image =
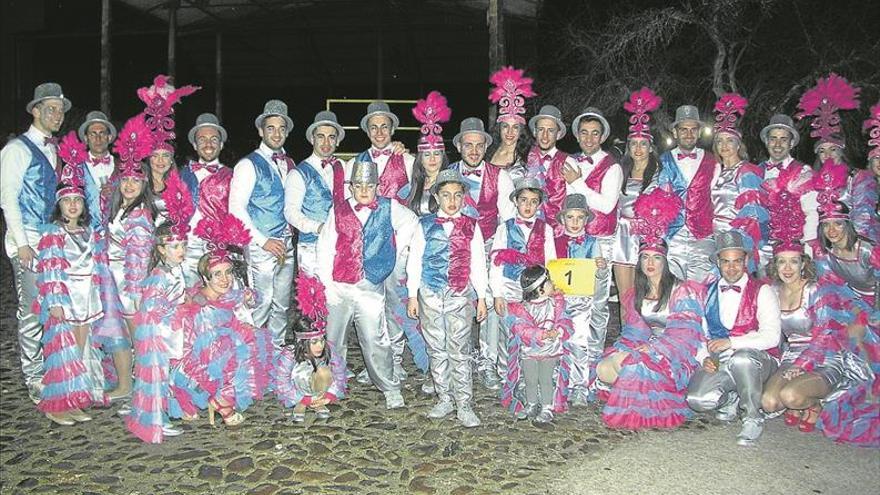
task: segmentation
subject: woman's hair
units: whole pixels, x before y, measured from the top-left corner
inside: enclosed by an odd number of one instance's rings
[[[82,199],[83,209],[82,213],[77,221],[77,226],[81,227],[87,225],[91,222],[91,216],[88,208],[88,204],[83,197]],[[50,220],[51,222],[56,223],[65,222],[63,214],[61,210],[59,199],[55,204]],[[66,186],[59,183],[58,189]]]
[[[850,160],[846,148],[838,148],[840,156],[838,162],[844,164],[855,163]],[[816,149],[814,163],[813,161],[812,170],[816,172],[820,170],[823,164],[819,156],[818,149]],[[851,176],[856,170],[852,167],[848,167]]]
[[[142,206],[146,208],[150,211],[152,218],[156,218],[159,213],[154,203],[154,199],[151,188],[148,183],[144,183],[141,193],[138,197],[133,200],[131,204],[124,208],[122,218],[126,218],[133,210]],[[110,213],[107,222],[112,222],[122,207],[123,199],[120,189],[121,187],[121,179],[112,192],[110,204]],[[140,168],[143,170],[143,163]]]
[[[154,191],[154,181],[152,173],[152,168],[149,156],[146,161],[146,168],[147,184],[150,191]],[[171,171],[177,167],[175,158],[173,153],[171,153],[171,162],[169,167],[163,175],[163,181],[166,180]]]
[[[148,274],[161,263],[164,265],[165,261],[158,248],[165,246],[165,240],[172,236],[171,223],[166,223],[157,227],[154,232],[154,237],[156,241],[153,245],[151,252],[148,268]]]
[[[230,258],[230,260],[235,278],[241,282],[242,287],[247,286],[247,264],[245,261],[233,258]],[[210,278],[210,270],[209,266],[211,255],[210,251],[202,255],[197,264],[197,271],[204,285]],[[233,249],[230,245],[227,249],[231,251]]]
[[[321,355],[316,357],[312,356],[310,350],[310,339],[302,339],[297,337],[294,346],[294,358],[297,363],[307,361],[312,365],[313,373],[321,365],[325,366],[329,365],[331,357],[331,351],[325,336],[325,344]],[[299,320],[299,328],[295,332],[307,332],[312,331],[311,325],[312,320],[304,315]]]
[[[859,236],[855,229],[851,220],[848,219],[844,221],[844,235],[846,236],[847,240],[845,247],[846,250],[852,250],[859,239]],[[829,252],[832,248],[832,244],[825,235],[824,230],[824,222],[820,221],[818,228],[817,237],[820,241],[822,247],[824,251]],[[848,215],[850,209],[841,203],[840,206]]]
[[[410,193],[406,201],[409,208],[419,217],[426,212],[420,212],[420,207],[424,192],[424,186],[427,176],[422,161],[422,153],[418,152],[413,167],[412,177],[410,181]],[[449,166],[448,154],[444,151],[442,154],[442,159],[440,171],[447,169]],[[435,212],[437,208],[436,200],[432,197],[429,197],[429,212]]]
[[[664,256],[663,268],[661,274],[658,290],[659,294],[659,298],[653,310],[654,311],[660,311],[668,302],[673,288],[678,280],[672,273],[669,268],[668,259]],[[644,300],[650,292],[651,285],[649,279],[643,272],[641,268],[641,253],[639,256],[639,266],[635,271],[634,294],[634,304],[637,312],[642,316],[642,304]]]
[[[523,301],[530,301],[542,296],[545,295],[543,287],[545,283],[542,283],[533,289],[526,291],[525,289],[535,283],[543,277],[548,278],[549,275],[545,267],[540,265],[534,265],[524,269],[520,276],[520,284],[523,289]]]
[[[801,278],[805,280],[808,283],[813,283],[817,281],[817,270],[815,264],[809,255],[805,254],[800,255],[802,265],[801,272]],[[776,265],[777,259],[775,255],[770,258],[765,270],[767,275],[771,281],[781,283],[782,281],[778,273],[778,270]]]
[[[739,145],[737,153],[738,157],[741,161],[749,161],[749,156],[746,144],[741,138],[737,137],[737,141]],[[718,142],[717,138],[718,134],[717,133],[713,139],[712,150],[717,162],[721,163],[721,159],[720,154],[718,150]]]
[[[529,127],[525,124],[521,124],[519,137],[515,147],[513,164],[520,160],[524,162],[533,143],[533,139],[528,132]],[[485,155],[486,162],[490,162],[495,153],[500,147],[502,142],[501,133],[501,122],[496,122],[491,128],[489,132],[492,138],[492,144],[488,148]]]
[[[659,173],[662,167],[654,145],[652,144],[649,152],[648,163],[644,171],[641,192],[645,190],[651,182]],[[627,181],[632,175],[632,171],[634,167],[634,162],[629,153],[625,152],[619,161],[622,168],[624,180],[622,181],[621,190],[622,194],[626,192]],[[627,143],[627,151],[629,146],[629,140]]]

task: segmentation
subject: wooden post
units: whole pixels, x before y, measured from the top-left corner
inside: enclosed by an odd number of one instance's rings
[[[176,73],[176,42],[177,20],[177,16],[178,0],[171,0],[168,4],[169,11],[168,30],[168,74],[173,80]]]
[[[501,68],[505,63],[504,22],[503,0],[488,0],[487,20],[489,32],[489,45],[488,49],[489,63],[489,75]],[[497,116],[497,109],[495,105],[490,105],[489,110],[489,118],[490,126],[494,123]]]
[[[106,115],[111,116],[112,87],[111,82],[112,58],[110,35],[111,17],[111,0],[102,0],[101,48],[101,76],[100,103],[101,109]]]
[[[222,86],[223,82],[222,71],[222,34],[219,30],[215,35],[215,105],[215,113],[220,121],[222,122]]]

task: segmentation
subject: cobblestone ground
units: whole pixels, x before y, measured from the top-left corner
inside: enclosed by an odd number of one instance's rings
[[[14,302],[8,262],[2,259],[0,312],[3,316],[0,344],[0,493],[228,494],[375,493],[436,493],[440,494],[547,493],[547,482],[557,476],[562,464],[588,463],[632,434],[604,429],[596,406],[577,408],[557,418],[554,424],[540,428],[525,422],[516,422],[502,410],[496,398],[477,384],[475,408],[484,425],[471,430],[462,429],[455,420],[433,421],[424,416],[434,401],[418,392],[421,383],[410,375],[404,395],[409,408],[387,413],[380,392],[351,380],[350,398],[333,407],[330,420],[316,421],[311,415],[304,424],[295,424],[272,397],[246,410],[246,422],[238,427],[210,427],[203,413],[200,420],[182,425],[185,433],[160,445],[146,445],[128,433],[114,409],[91,410],[94,421],[70,427],[57,426],[45,419],[28,399],[20,375],[15,335]],[[686,427],[705,428],[715,420],[697,420]]]

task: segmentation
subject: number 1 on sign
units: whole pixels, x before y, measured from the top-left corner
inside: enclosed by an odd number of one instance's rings
[[[570,270],[563,275],[565,276],[567,280],[567,283],[570,287],[572,284],[572,271]]]

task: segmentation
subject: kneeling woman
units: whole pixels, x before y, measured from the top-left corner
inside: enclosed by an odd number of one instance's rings
[[[240,221],[228,214],[218,222],[203,218],[194,232],[208,240],[210,251],[199,260],[198,269],[203,285],[188,290],[188,300],[177,311],[172,326],[183,330],[183,351],[180,360],[172,363],[171,389],[174,397],[169,406],[171,416],[193,419],[200,409],[207,407],[209,423],[214,424],[214,410],[220,414],[225,424],[235,426],[245,421],[242,412],[256,400],[262,399],[269,383],[269,369],[274,352],[268,330],[253,327],[250,309],[257,303],[252,291],[234,289],[234,277],[233,262],[225,248],[229,245],[244,245],[250,238]]]
[[[634,210],[645,222],[635,225],[636,233],[642,237],[634,287],[624,294],[621,301],[621,313],[624,317],[621,336],[597,367],[597,378],[611,388],[602,414],[603,420],[609,427],[626,429],[675,428],[692,415],[686,401],[687,384],[698,365],[696,354],[704,339],[702,329],[705,293],[703,287],[696,283],[680,281],[670,272],[666,258],[666,244],[662,237],[681,206],[679,197],[660,188],[638,198]]]

